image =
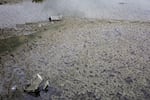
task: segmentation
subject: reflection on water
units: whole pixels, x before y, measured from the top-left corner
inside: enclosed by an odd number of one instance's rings
[[[66,16],[78,16],[94,18],[105,19],[116,19],[135,20],[150,20],[150,4],[149,0],[81,0],[55,0],[47,0],[47,1],[40,3],[24,2],[19,4],[11,5],[0,5],[0,27],[9,26],[17,24],[22,24],[26,22],[33,22],[47,20],[50,15],[56,15],[60,14]]]

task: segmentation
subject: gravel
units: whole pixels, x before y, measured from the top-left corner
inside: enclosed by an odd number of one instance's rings
[[[40,32],[41,38],[36,38],[20,46],[15,50],[11,52],[12,56],[6,52],[1,54],[0,65],[0,95],[2,99],[12,100],[25,100],[26,97],[29,100],[39,99],[54,100],[97,100],[148,100],[150,97],[150,93],[149,89],[150,85],[150,51],[150,22],[140,22],[105,20],[83,19],[79,19],[67,18],[64,20],[50,25],[47,31]],[[40,97],[32,97],[23,93],[22,89],[23,83],[24,83],[37,73],[38,73],[43,77],[49,80],[51,88],[48,93],[40,93]],[[9,88],[15,85],[19,86],[17,94],[11,94]],[[17,74],[14,70],[19,68],[23,74]]]

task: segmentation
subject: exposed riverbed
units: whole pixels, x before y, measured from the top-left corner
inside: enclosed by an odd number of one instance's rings
[[[11,48],[6,49],[5,52],[1,53],[0,58],[0,98],[6,100],[47,100],[105,100],[149,100],[150,96],[150,83],[150,65],[150,23],[144,22],[140,22],[118,21],[79,19],[71,19],[67,18],[60,22],[58,22],[48,26],[49,28],[48,30],[32,35],[6,39],[4,43],[10,43],[7,45]],[[38,72],[44,79],[48,79],[50,82],[50,86],[48,92],[41,91],[39,97],[35,97],[23,92],[23,88],[32,77],[37,74]],[[16,85],[18,90],[14,92],[10,89]],[[16,46],[16,42],[20,44]],[[15,48],[12,47],[14,44]]]
[[[109,2],[105,0],[95,0],[91,1],[83,0],[62,0],[58,2],[57,0],[51,0],[36,4],[29,1],[16,4],[12,4],[0,5],[0,73],[0,100],[149,100],[150,96],[150,21],[150,7],[149,9],[150,4],[148,0],[109,0]],[[48,80],[50,84],[47,91],[40,91],[38,96],[32,95],[24,92],[24,88],[37,73],[45,80]],[[49,22],[48,17],[52,15],[64,15],[63,20],[56,22]]]

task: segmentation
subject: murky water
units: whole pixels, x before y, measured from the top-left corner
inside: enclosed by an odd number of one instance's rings
[[[44,12],[43,8],[43,4],[37,4],[30,2],[26,2],[22,3],[13,5],[4,5],[0,6],[0,27],[9,26],[11,26],[17,24],[22,24],[26,22],[32,22],[44,20],[48,17],[48,12]]]
[[[106,19],[115,19],[134,20],[140,20],[149,21],[150,19],[150,4],[149,0],[91,0],[66,0],[48,0],[46,1],[38,4],[30,2],[25,2],[17,4],[11,5],[0,5],[0,27],[12,26],[16,24],[22,24],[26,22],[35,22],[39,21],[48,20],[48,17],[52,15],[56,15],[60,14],[66,16],[77,16],[93,18]]]

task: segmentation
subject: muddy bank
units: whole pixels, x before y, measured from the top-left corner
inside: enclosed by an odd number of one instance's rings
[[[14,51],[7,53],[1,53],[0,60],[0,98],[5,100],[27,100],[42,100],[40,99],[49,100],[89,100],[133,100],[149,100],[150,96],[149,91],[150,93],[150,76],[149,78],[150,70],[150,44],[150,23],[144,22],[116,21],[103,21],[92,19],[74,19],[70,18],[49,26],[48,30],[40,32],[40,38],[35,38],[28,42],[21,45]],[[37,72],[45,79],[49,80],[50,86],[48,92],[46,93],[42,91],[40,92],[40,96],[36,97],[25,93],[24,94],[23,87]],[[11,86],[17,85],[18,90],[14,92],[11,91]]]
[[[9,4],[13,4],[22,2],[26,1],[30,1],[38,3],[43,2],[43,0],[0,0],[0,5]]]
[[[8,4],[12,4],[17,3],[24,1],[25,0],[0,0],[0,5]]]
[[[24,35],[28,35],[36,33],[42,31],[47,30],[48,26],[52,24],[54,24],[48,21],[44,21],[46,22],[39,22],[33,23],[19,24],[15,25],[15,27],[9,28],[10,27],[0,28],[0,39],[4,39],[12,37]]]
[[[40,22],[36,23],[33,23],[19,24],[15,26],[17,27],[13,28],[1,28],[0,31],[0,54],[4,52],[10,52],[14,50],[19,46],[25,44],[23,43],[28,43],[29,41],[34,39],[37,38],[41,38],[41,34],[40,33],[47,30],[52,28],[56,26],[54,25],[57,25],[58,22]]]

